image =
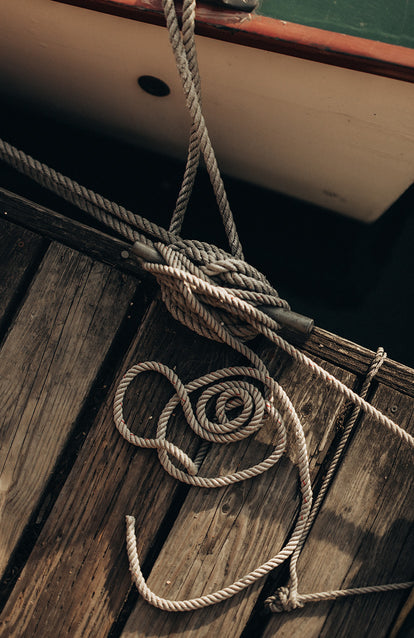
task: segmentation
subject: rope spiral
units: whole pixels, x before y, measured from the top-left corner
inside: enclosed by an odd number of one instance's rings
[[[114,418],[116,426],[121,434],[129,443],[144,448],[155,448],[158,452],[159,459],[164,468],[171,476],[188,484],[200,487],[212,488],[221,487],[252,478],[268,470],[279,460],[285,449],[286,443],[286,431],[281,417],[272,404],[252,381],[261,379],[259,372],[255,368],[240,367],[218,370],[184,385],[174,371],[162,364],[152,361],[136,364],[125,374],[118,387],[114,401]],[[191,459],[179,448],[167,440],[167,428],[172,415],[178,405],[181,405],[186,421],[196,435],[210,443],[230,443],[244,439],[258,430],[269,419],[277,434],[277,443],[269,456],[258,464],[243,470],[223,476],[209,478],[198,476],[200,456],[198,462]],[[165,376],[173,386],[175,393],[163,409],[158,421],[155,439],[143,438],[132,433],[125,422],[123,414],[123,404],[125,393],[130,383],[138,375],[151,370]],[[206,407],[211,400],[215,403],[215,419],[208,418]],[[198,399],[194,410],[190,398],[190,394],[204,387]],[[186,470],[181,470],[172,463],[170,456],[174,457]],[[270,378],[267,383],[267,396],[274,382]],[[236,416],[229,416],[233,411],[237,412]]]
[[[252,478],[271,468],[280,458],[286,447],[287,432],[292,433],[296,454],[301,503],[291,536],[275,555],[256,569],[223,589],[197,598],[182,601],[163,599],[149,589],[142,574],[137,551],[134,518],[127,516],[127,549],[132,577],[141,595],[154,606],[171,611],[193,610],[220,602],[237,594],[291,557],[289,586],[281,588],[265,602],[271,611],[290,611],[308,602],[365,593],[411,588],[412,582],[302,595],[298,594],[297,560],[361,409],[414,449],[414,438],[365,400],[369,386],[386,355],[380,349],[371,365],[360,396],[278,335],[279,324],[261,310],[260,305],[289,309],[288,305],[260,272],[245,262],[239,237],[201,109],[201,87],[194,37],[195,0],[184,0],[182,29],[180,30],[173,0],[162,0],[169,36],[192,121],[186,169],[169,230],[163,228],[72,180],[0,139],[0,159],[95,217],[133,243],[138,241],[158,251],[164,263],[143,262],[143,268],[155,276],[160,286],[163,300],[173,317],[200,335],[226,344],[248,360],[249,366],[221,369],[203,376],[184,385],[173,370],[158,362],[148,361],[133,366],[123,377],[117,389],[114,401],[114,421],[121,435],[134,446],[156,449],[161,463],[170,475],[190,485],[216,488]],[[302,365],[306,366],[336,393],[356,405],[324,483],[313,508],[308,456],[303,428],[295,409],[285,391],[271,376],[263,361],[246,343],[260,333]],[[179,235],[201,155],[208,171],[232,254],[203,242],[182,239]],[[132,432],[125,421],[123,411],[125,394],[136,375],[154,371],[164,376],[174,388],[174,394],[160,413],[154,438],[146,438]],[[216,477],[199,476],[207,445],[237,441],[253,434],[269,421],[275,432],[275,446],[267,458],[246,469]],[[188,424],[203,442],[193,460],[168,438],[168,427],[173,412],[180,404]],[[208,418],[210,404],[214,404],[214,418]],[[191,395],[194,391],[198,397],[194,406]]]

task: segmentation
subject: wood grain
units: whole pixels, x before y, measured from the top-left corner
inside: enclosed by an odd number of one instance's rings
[[[112,412],[113,389],[95,422],[20,578],[2,614],[0,628],[4,636],[81,637],[106,636],[120,612],[131,585],[125,549],[125,514],[137,512],[137,523],[142,532],[140,536],[140,553],[146,555],[152,546],[160,526],[177,490],[177,483],[164,472],[154,451],[137,449],[125,442],[114,427]],[[188,380],[195,374],[229,363],[230,352],[216,344],[197,337],[171,319],[165,309],[156,304],[144,321],[120,369],[118,381],[128,367],[141,360],[154,359],[179,368],[180,376]],[[127,419],[133,428],[147,435],[154,432],[156,416],[171,395],[171,389],[165,379],[149,373],[136,380],[130,390],[126,409]],[[185,429],[177,442],[188,436]]]
[[[3,215],[7,215],[7,219],[26,228],[36,232],[47,238],[56,240],[79,251],[87,254],[91,257],[121,269],[126,272],[134,274],[140,278],[145,274],[138,261],[130,252],[131,244],[123,240],[92,227],[87,222],[93,223],[85,212],[85,223],[73,220],[67,216],[38,204],[0,187],[0,204]],[[129,253],[126,258],[121,255]]]
[[[118,239],[89,226],[70,219],[56,212],[32,202],[15,194],[0,188],[0,202],[3,208],[8,211],[8,218],[30,229],[37,229],[50,238],[55,239],[80,251],[88,253],[97,259],[140,277],[147,276],[133,256],[124,259],[120,256],[122,251],[130,252],[130,245],[125,241]],[[298,346],[305,351],[357,374],[364,374],[374,355],[373,351],[323,329],[316,327],[305,343],[297,342]],[[388,358],[377,375],[379,381],[414,397],[414,370]],[[294,341],[294,336],[289,334],[289,340]]]
[[[373,358],[374,354],[371,350],[350,341],[320,328],[315,328],[310,337],[301,347],[304,351],[317,356],[359,374],[364,374]],[[378,381],[398,391],[414,397],[414,370],[405,365],[387,358],[377,375]]]
[[[3,323],[3,330],[5,329],[4,322],[12,307],[17,304],[24,291],[26,285],[30,280],[31,272],[46,249],[46,243],[40,236],[20,227],[0,219],[0,327]]]
[[[136,287],[135,282],[103,265],[60,245],[52,244],[47,253],[0,351],[0,402],[2,419],[0,433],[1,528],[0,551],[0,573],[4,569],[16,544],[36,505],[59,455],[69,435],[124,315]]]
[[[109,401],[104,406],[85,443],[75,465],[3,612],[3,631],[5,636],[105,636],[118,615],[131,586],[125,551],[125,515],[133,513],[137,519],[139,553],[145,560],[177,490],[177,483],[160,468],[156,454],[149,450],[134,449],[122,440],[113,425],[112,407]],[[156,305],[145,320],[121,368],[121,375],[130,364],[149,358],[177,367],[184,379],[235,362],[234,354],[222,346],[197,337],[171,319],[163,308]],[[142,377],[130,391],[135,403],[131,408],[127,421],[148,435],[154,428],[154,419],[171,393],[167,383],[154,374]],[[283,372],[286,383],[297,378],[290,362],[273,352],[273,368]],[[306,422],[317,414],[318,404],[310,392],[303,406]],[[286,458],[282,465],[288,466],[293,477],[288,507],[295,509],[296,473]],[[322,417],[318,424],[313,450],[320,444],[326,425]],[[236,489],[236,500],[241,504],[244,494],[256,489],[253,483]],[[270,442],[258,440],[250,449],[250,453],[262,454]],[[198,492],[198,509],[202,512],[211,498],[217,497]],[[326,404],[322,411],[329,424],[328,429],[333,434],[334,417],[328,418],[331,406]],[[228,512],[223,520],[232,521],[235,506],[230,499]],[[269,501],[265,516],[268,521],[273,515],[273,503]],[[179,441],[188,439],[187,430],[178,431]],[[263,553],[273,552],[273,547],[262,547]],[[317,454],[313,460],[314,468],[321,458]],[[221,453],[220,462],[225,462],[226,453]],[[285,521],[281,537],[290,521]],[[261,527],[257,519],[254,527]],[[209,551],[216,551],[212,544]],[[253,501],[250,507],[258,507]]]
[[[304,593],[412,580],[412,549],[414,545],[414,530],[412,524],[414,501],[411,487],[412,473],[412,451],[389,432],[364,417],[354,437],[330,491],[318,516],[299,561],[299,591]],[[383,638],[388,635],[397,611],[409,592],[395,592],[349,598],[335,602],[309,604],[302,609],[288,614],[273,614],[263,638],[274,636],[293,638],[301,636],[338,638],[349,637]],[[410,432],[414,432],[413,399],[397,393],[381,385],[372,401],[373,405],[395,418]]]
[[[183,599],[209,593],[228,585],[275,555],[282,546],[294,520],[298,499],[297,469],[288,456],[295,456],[291,449],[276,468],[253,480],[218,490],[191,490],[169,535],[149,578],[149,586],[159,595],[174,599]],[[122,634],[122,638],[169,636],[197,637],[218,636],[235,637],[241,634],[264,583],[263,579],[253,586],[226,602],[189,613],[167,613],[150,606],[143,599],[139,600]],[[288,364],[276,374],[303,418],[313,478],[324,458],[343,407],[342,402],[332,393],[324,392],[309,370]],[[230,468],[235,459],[242,459],[243,466],[254,461],[271,448],[275,433],[263,429],[256,438],[239,444],[237,452],[230,446],[210,452],[202,467],[202,473],[210,475]],[[337,374],[346,383],[352,383],[352,375],[341,371],[328,364],[326,369]],[[274,370],[278,359],[274,358],[270,368]]]

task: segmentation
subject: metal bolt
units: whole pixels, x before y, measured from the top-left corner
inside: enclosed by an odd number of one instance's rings
[[[122,250],[120,254],[121,258],[124,259],[128,259],[129,257],[129,251],[125,250]]]

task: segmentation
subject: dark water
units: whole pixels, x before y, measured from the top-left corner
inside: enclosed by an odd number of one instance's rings
[[[375,350],[378,345],[383,345],[390,357],[414,367],[413,309],[414,303],[414,188],[409,189],[375,224],[366,225],[287,197],[232,179],[225,179],[227,190],[248,260],[265,273],[293,309],[313,317],[317,325]],[[88,186],[167,227],[182,174],[183,164],[52,119],[28,107],[13,105],[3,99],[0,108],[0,136]],[[212,241],[226,247],[225,240],[208,178],[202,171],[198,178],[183,232],[185,236]],[[84,219],[83,213],[74,211],[9,169],[0,165],[0,184],[47,205]]]

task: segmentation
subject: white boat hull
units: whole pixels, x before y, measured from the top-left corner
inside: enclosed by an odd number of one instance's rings
[[[226,173],[365,221],[375,220],[410,186],[414,178],[414,84],[403,81],[198,36],[197,40],[205,116],[221,169]],[[0,4],[0,81],[3,95],[33,101],[43,108],[131,142],[179,157],[185,156],[190,122],[165,28],[47,0],[3,0]],[[168,97],[156,97],[146,93],[137,85],[137,77],[151,75],[162,79],[171,88]]]

